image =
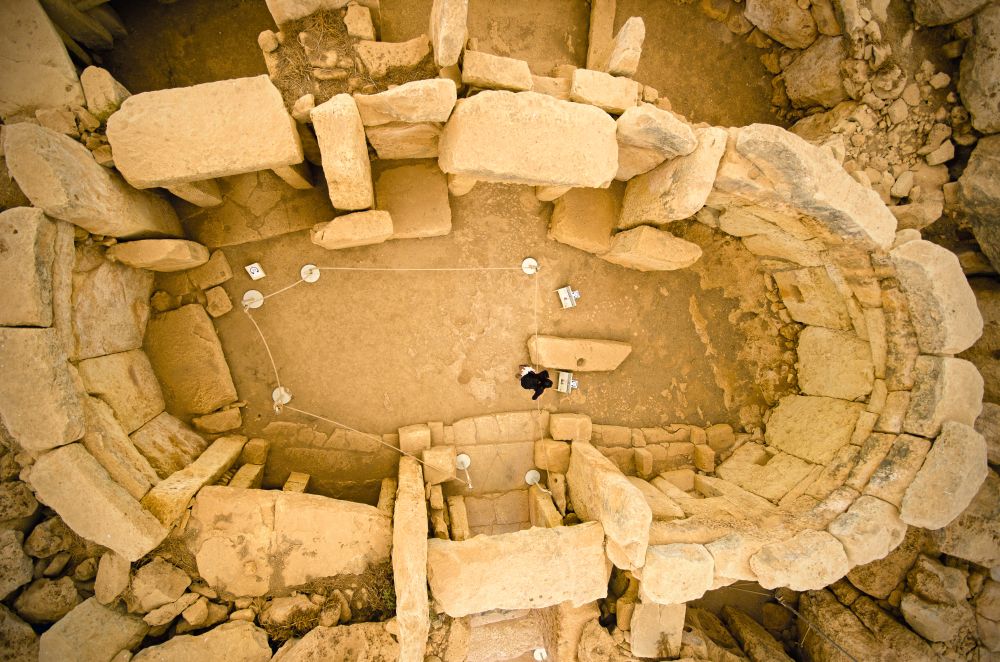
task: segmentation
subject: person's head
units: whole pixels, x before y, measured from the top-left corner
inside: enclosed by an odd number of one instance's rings
[[[531,366],[527,365],[521,365],[520,368],[519,376],[522,377],[526,375],[531,372],[532,372],[532,370]]]

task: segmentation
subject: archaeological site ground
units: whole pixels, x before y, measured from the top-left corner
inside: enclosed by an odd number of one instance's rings
[[[713,662],[1000,662],[1000,0],[0,0],[0,662],[624,662],[637,659]]]

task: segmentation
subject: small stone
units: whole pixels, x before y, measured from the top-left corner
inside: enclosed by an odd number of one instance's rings
[[[175,566],[158,557],[151,562],[143,566],[136,571],[131,581],[131,595],[130,605],[137,611],[148,612],[178,600],[183,594],[192,581],[187,574]]]
[[[59,620],[75,607],[81,600],[74,583],[70,577],[63,577],[57,580],[43,579],[34,580],[18,597],[14,603],[14,607],[18,614],[28,622],[38,624],[51,623]]]
[[[233,306],[229,296],[223,288],[217,286],[205,291],[206,301],[205,309],[211,317],[216,318],[220,317],[231,311]]]
[[[270,53],[276,50],[280,45],[276,34],[270,30],[265,30],[258,34],[258,45],[264,53]]]
[[[129,562],[114,552],[109,551],[102,556],[99,564],[94,586],[95,596],[100,603],[107,605],[115,601],[125,590],[129,584],[131,566]]]
[[[372,19],[370,9],[365,6],[357,4],[352,4],[347,7],[346,13],[344,16],[344,22],[349,36],[359,39],[368,40],[375,40],[375,30]]]

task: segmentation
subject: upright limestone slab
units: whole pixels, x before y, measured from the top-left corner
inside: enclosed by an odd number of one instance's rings
[[[536,335],[529,338],[528,347],[532,363],[550,368],[579,371],[610,371],[615,369],[631,354],[632,348],[628,343],[603,339],[565,338],[553,336]]]
[[[107,136],[114,153],[116,167],[131,184],[139,188],[173,185],[302,163],[303,153],[295,122],[285,109],[281,94],[266,75],[254,77],[219,81],[188,87],[154,91],[133,95],[108,119]]]
[[[50,326],[53,320],[52,293],[53,262],[55,255],[56,225],[44,216],[40,209],[20,207],[0,212],[0,245],[3,249],[0,253],[0,278],[3,282],[5,291],[4,303],[0,308],[0,326]]]
[[[136,190],[125,183],[119,175],[99,165],[86,147],[66,136],[34,124],[20,123],[4,128],[4,151],[9,170],[18,185],[34,206],[41,208],[48,216],[72,223],[92,233],[126,238],[176,236],[184,235],[175,213],[166,200],[150,193]]]
[[[422,662],[429,628],[427,588],[427,509],[421,468],[415,459],[403,456],[400,460],[399,483],[393,516],[393,536],[392,555],[393,575],[396,597],[396,614],[400,632],[401,661]]]
[[[479,180],[543,186],[604,187],[613,180],[618,170],[615,120],[598,108],[560,100],[546,95],[529,92],[484,91],[470,98],[459,100],[439,142],[439,165],[445,173],[468,176]]]
[[[438,67],[449,67],[457,64],[468,37],[467,17],[468,13],[468,0],[434,0],[431,10],[429,30],[435,61]]]
[[[363,123],[356,102],[349,94],[339,94],[313,109],[310,113],[322,156],[323,170],[328,185],[330,198],[335,208],[347,210],[360,210],[372,207],[374,200],[371,172]]]

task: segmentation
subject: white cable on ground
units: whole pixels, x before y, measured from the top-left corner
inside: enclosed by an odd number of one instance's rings
[[[278,388],[282,387],[277,367],[270,348],[261,329],[247,308],[244,308],[244,312],[251,321],[259,336],[265,348],[272,367],[277,385]]]
[[[287,286],[269,294],[266,295],[262,298],[266,299],[275,296],[293,288],[302,283],[307,282],[300,278],[299,280]]]

